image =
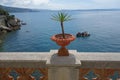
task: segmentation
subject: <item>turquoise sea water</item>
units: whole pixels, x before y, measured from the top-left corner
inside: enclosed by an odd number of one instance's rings
[[[91,35],[90,37],[82,38],[78,38],[70,44],[70,45],[66,47],[70,49],[75,49],[80,52],[120,52],[120,11],[65,11],[68,12],[74,18],[72,21],[66,22],[64,24],[66,33],[70,33],[74,35],[78,32],[88,31]],[[53,34],[60,33],[61,33],[61,30],[59,22],[53,21],[50,19],[52,14],[56,14],[58,12],[56,11],[42,11],[40,12],[36,12],[18,13],[10,13],[15,15],[22,20],[28,24],[23,26],[22,25],[21,30],[20,30],[12,32],[6,35],[3,40],[4,41],[1,45],[0,43],[0,51],[3,52],[39,52],[43,51],[44,52],[49,51],[52,49],[58,49],[59,47],[56,43],[50,40],[50,38]]]

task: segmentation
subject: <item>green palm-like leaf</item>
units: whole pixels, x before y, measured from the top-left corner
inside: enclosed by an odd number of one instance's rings
[[[52,15],[52,18],[50,19],[57,21],[59,21],[61,25],[62,32],[63,38],[65,38],[64,27],[63,22],[67,21],[72,20],[71,16],[66,13],[60,12],[56,15]]]
[[[66,13],[60,12],[56,15],[52,15],[52,18],[50,19],[61,22],[72,20],[71,16]]]

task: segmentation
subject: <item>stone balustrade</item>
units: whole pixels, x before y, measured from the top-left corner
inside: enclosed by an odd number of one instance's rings
[[[88,52],[78,52],[75,50],[69,50],[70,52],[70,56],[66,57],[60,57],[56,55],[57,51],[58,50],[52,50],[49,52],[1,52],[0,55],[0,80],[120,80],[120,53],[106,53]]]

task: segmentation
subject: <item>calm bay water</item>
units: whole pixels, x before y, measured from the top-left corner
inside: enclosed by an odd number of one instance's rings
[[[120,52],[120,11],[68,11],[69,14],[74,18],[72,21],[66,22],[64,24],[66,33],[70,33],[74,35],[78,32],[88,31],[91,35],[90,37],[82,38],[78,38],[70,44],[70,45],[66,47],[70,49],[75,49],[80,52]],[[3,52],[39,52],[43,51],[44,52],[49,51],[52,49],[58,49],[59,47],[57,44],[50,40],[50,38],[53,34],[60,33],[61,33],[61,30],[59,22],[53,21],[50,19],[52,14],[56,14],[58,12],[56,11],[43,11],[41,12],[37,12],[19,13],[12,13],[22,20],[28,24],[23,26],[22,25],[21,30],[20,30],[12,32],[6,35],[3,40],[5,41],[1,44],[0,45],[0,51]]]

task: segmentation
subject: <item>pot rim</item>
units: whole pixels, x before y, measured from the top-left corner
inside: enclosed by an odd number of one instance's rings
[[[76,37],[74,35],[65,33],[65,35],[69,36],[65,38],[61,37],[62,35],[63,34],[57,34],[56,34],[51,37],[51,39],[55,41],[58,40],[65,40],[72,41],[76,39]],[[60,35],[61,35],[60,37],[59,35]]]

